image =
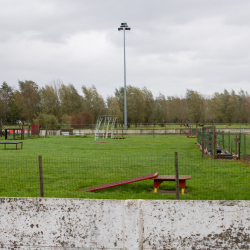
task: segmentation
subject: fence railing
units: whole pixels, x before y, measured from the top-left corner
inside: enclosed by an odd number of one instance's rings
[[[245,134],[237,133],[224,132],[224,131],[221,132],[217,130],[216,133],[216,147],[220,148],[222,154],[223,153],[228,153],[234,155],[243,159],[247,159],[250,160],[250,136]],[[199,145],[202,145],[202,130],[198,128],[197,133],[197,143],[199,143]],[[212,141],[212,131],[211,134],[207,133],[203,136],[206,141]],[[210,153],[212,152],[212,143],[208,143],[206,146],[207,148],[207,152]]]
[[[156,123],[146,123],[140,122],[142,123],[128,123],[128,128],[138,128],[142,127],[144,128],[148,127],[163,128],[166,126],[166,128],[183,128],[189,126],[195,127],[196,126],[200,127],[199,126],[201,123],[193,123],[189,122],[177,123],[166,122],[162,123],[154,122]],[[202,123],[203,124],[201,125],[207,126],[214,125],[219,128],[246,128],[250,129],[250,123],[212,123],[206,122],[208,123]],[[47,127],[54,127],[54,129],[57,129],[58,127],[63,128],[68,128],[69,125],[75,128],[79,128],[80,125],[81,129],[84,126],[90,127],[91,126],[95,126],[96,124],[97,123],[89,124],[77,124],[69,123],[67,124],[60,123],[56,124],[52,124],[54,125],[47,124]],[[31,123],[26,123],[22,124],[22,123],[17,124],[9,123],[3,123],[3,125],[7,128],[9,127],[14,128],[12,127],[19,128],[29,128],[30,124]],[[125,124],[119,122],[119,127],[123,127],[124,125]]]
[[[43,157],[40,160],[40,172],[39,169],[39,161],[38,157],[32,157],[28,158],[20,157],[0,157],[0,196],[11,197],[41,197],[41,181],[44,197],[103,199],[176,199],[176,188],[175,181],[164,181],[159,187],[160,190],[156,193],[154,191],[154,180],[149,179],[91,192],[84,192],[92,187],[99,185],[126,180],[154,173],[159,173],[159,175],[175,175],[175,156],[142,156],[120,157],[83,158],[63,157]],[[178,168],[179,176],[186,175],[191,175],[191,179],[186,180],[185,193],[180,195],[180,199],[203,200],[250,200],[250,169],[248,164],[233,160],[224,160],[202,159],[200,156],[189,158],[183,155],[179,155],[178,160]],[[42,178],[41,177],[41,166],[42,168]]]

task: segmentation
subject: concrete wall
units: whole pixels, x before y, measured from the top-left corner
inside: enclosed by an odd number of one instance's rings
[[[74,199],[51,199],[29,198],[0,198],[0,247],[7,249],[13,248],[26,249],[119,249],[133,250],[152,249],[158,250],[166,249],[250,249],[250,201],[177,201],[123,200],[96,200]]]
[[[165,129],[155,129],[156,130],[150,129],[134,129],[124,130],[118,129],[118,134],[122,136],[122,132],[125,135],[127,135],[154,134],[180,134],[188,134],[188,129],[182,128],[184,129]],[[239,133],[241,132],[243,134],[250,134],[250,129],[216,129],[217,132],[222,132],[229,133],[227,132],[234,133]],[[95,130],[89,129],[74,129],[73,132],[74,136],[75,134],[79,134],[79,131],[84,133],[85,134],[95,134]],[[48,135],[60,135],[60,130],[48,130]],[[40,135],[45,135],[46,130],[40,130]],[[100,136],[103,134],[103,130],[99,130]],[[114,135],[116,135],[116,129],[114,129]],[[109,130],[109,133],[111,133],[111,130]]]

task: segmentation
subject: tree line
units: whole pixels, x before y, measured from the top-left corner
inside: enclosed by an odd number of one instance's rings
[[[49,85],[40,88],[34,81],[18,81],[18,89],[16,90],[5,82],[3,82],[0,88],[0,118],[3,123],[10,123],[15,124],[20,121],[38,124],[43,128],[47,124],[56,124],[60,123],[69,124],[92,124],[96,122],[98,115],[118,115],[119,123],[123,123],[124,103],[124,88],[115,89],[114,96],[108,96],[106,100],[99,94],[95,86],[87,87],[82,85],[82,95],[78,93],[74,85],[70,84],[66,85],[59,81],[54,81]],[[248,93],[242,90],[237,94],[233,90],[229,92],[226,90],[222,93],[215,92],[212,96],[207,97],[196,91],[187,88],[185,97],[171,96],[166,96],[161,93],[155,98],[150,90],[145,87],[141,89],[133,86],[127,86],[127,115],[128,123],[138,124],[141,123],[184,123],[188,122],[195,123],[209,122],[220,123],[245,123],[250,122],[250,97]]]

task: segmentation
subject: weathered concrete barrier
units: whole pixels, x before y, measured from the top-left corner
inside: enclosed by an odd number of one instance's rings
[[[184,134],[188,135],[188,129],[185,128],[181,129],[141,129],[137,128],[139,129],[130,129],[126,130],[118,129],[118,134],[121,135],[136,135],[155,134],[162,135],[166,134],[167,135],[172,134],[176,134],[181,135],[179,134]],[[223,129],[216,129],[217,132],[234,133],[250,134],[250,129],[231,129],[225,128]],[[89,129],[73,129],[72,132],[73,135],[79,135],[79,133],[83,133],[87,135],[93,134],[91,135],[95,135],[95,130]],[[60,135],[60,130],[47,130],[47,136],[48,135]],[[45,135],[46,131],[46,130],[40,130],[40,135]],[[99,130],[100,136],[102,136],[103,132],[103,130]],[[116,129],[114,129],[114,135],[116,135]],[[109,133],[111,133],[111,130],[109,130]]]
[[[11,248],[28,249],[73,249],[77,248],[84,249],[121,249],[132,250],[153,249],[157,250],[166,249],[250,249],[250,201],[186,201],[132,200],[96,200],[74,199],[51,199],[29,198],[0,198],[0,247],[7,249]]]

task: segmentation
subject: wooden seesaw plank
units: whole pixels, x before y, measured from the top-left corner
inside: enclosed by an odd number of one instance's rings
[[[156,173],[150,174],[142,176],[129,179],[115,182],[103,184],[89,188],[88,190],[84,190],[84,192],[90,192],[99,190],[109,188],[126,184],[140,181],[148,179],[150,179],[154,178],[158,176],[158,172]],[[79,189],[78,191],[80,191]]]

